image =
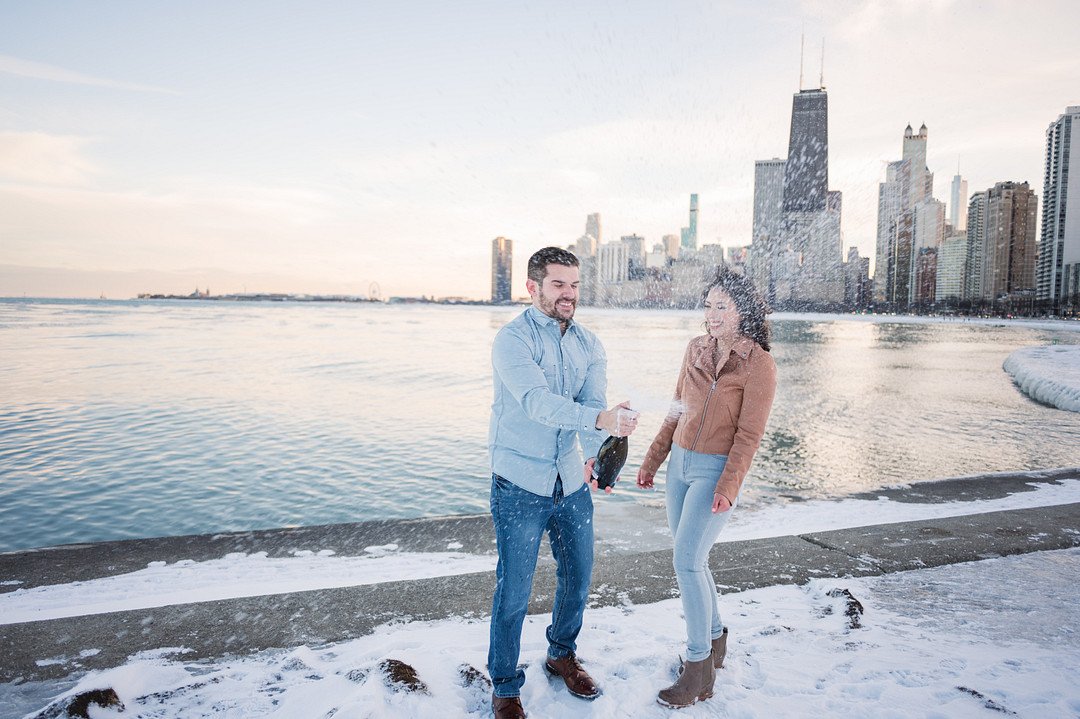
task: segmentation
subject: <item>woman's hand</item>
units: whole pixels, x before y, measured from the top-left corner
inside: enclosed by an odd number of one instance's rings
[[[639,469],[637,475],[637,486],[642,489],[652,489],[654,486],[654,474],[648,472],[643,469]]]
[[[729,511],[732,505],[725,495],[719,493],[715,493],[712,508],[712,513],[721,513]]]

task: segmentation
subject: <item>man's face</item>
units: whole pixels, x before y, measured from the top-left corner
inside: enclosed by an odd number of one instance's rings
[[[579,294],[580,275],[579,268],[556,264],[548,264],[543,282],[539,284],[532,280],[527,280],[526,284],[534,306],[543,313],[564,323],[573,318]]]

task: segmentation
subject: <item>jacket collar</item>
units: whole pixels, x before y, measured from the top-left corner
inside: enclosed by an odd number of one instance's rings
[[[715,374],[718,369],[714,363],[716,340],[707,334],[692,339],[694,345],[693,366],[706,371]],[[750,338],[744,335],[736,340],[732,348],[732,353],[740,357],[743,361],[747,360],[756,343]]]

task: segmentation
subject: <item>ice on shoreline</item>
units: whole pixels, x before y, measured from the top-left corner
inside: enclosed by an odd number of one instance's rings
[[[1073,669],[1080,664],[1080,614],[1074,590],[1080,579],[1080,547],[858,579],[818,579],[801,586],[784,585],[723,595],[720,608],[731,631],[726,667],[718,671],[714,698],[683,711],[678,716],[763,718],[813,716],[964,718],[1003,715],[1031,717],[1074,716],[1080,711],[1080,689]],[[87,674],[69,689],[37,687],[28,718],[47,705],[58,708],[82,691],[112,687],[126,707],[123,714],[95,707],[93,716],[165,716],[183,718],[274,716],[283,719],[356,716],[374,719],[435,715],[447,719],[490,716],[490,691],[485,684],[462,681],[462,665],[484,671],[489,627],[485,620],[448,619],[444,621],[386,625],[370,636],[328,646],[294,648],[208,661],[185,661],[180,651],[145,653],[116,668]],[[522,701],[532,717],[565,717],[671,719],[674,713],[655,704],[656,691],[672,682],[684,631],[678,599],[655,603],[587,610],[577,652],[605,692],[590,704],[569,696],[562,684],[548,678],[539,666],[546,651],[546,614],[526,618],[520,659],[527,666]],[[389,657],[414,666],[427,692],[407,692],[387,681],[378,666]],[[846,612],[845,588],[864,607],[856,628]]]
[[[1080,345],[1051,345],[1049,346],[1027,347],[1014,351],[1004,362],[1003,369],[1010,374],[1021,391],[1034,400],[1065,410],[1080,412]]]

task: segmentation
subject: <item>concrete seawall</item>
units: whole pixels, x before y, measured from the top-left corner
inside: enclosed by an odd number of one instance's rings
[[[271,648],[326,644],[363,636],[386,622],[433,620],[455,617],[484,619],[489,611],[495,572],[478,573],[214,601],[0,626],[0,683],[55,679],[77,672],[120,665],[135,652],[166,647],[187,647],[186,659],[239,654]],[[876,575],[1007,555],[1080,546],[1080,503],[888,524],[718,544],[712,549],[711,566],[718,584],[726,591],[804,582],[813,578]],[[406,551],[445,551],[451,541],[462,545],[457,551],[491,554],[494,550],[489,516],[467,516],[72,545],[0,554],[0,580],[21,582],[0,588],[4,591],[117,575],[145,568],[150,561],[213,560],[231,552],[267,552],[269,556],[289,556],[296,548],[331,549],[340,555],[360,554],[365,546],[394,543]],[[598,523],[598,555],[593,580],[593,606],[656,602],[676,595],[670,548],[644,542],[642,551],[628,551],[625,543],[604,540],[619,529]],[[906,489],[877,491],[868,496],[923,502],[967,501],[1000,497],[1068,479],[1080,479],[1080,467],[1038,473],[1002,474],[922,483]],[[549,557],[539,564],[530,612],[549,612],[555,587],[554,567]]]

